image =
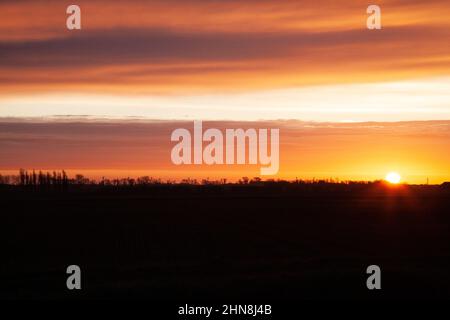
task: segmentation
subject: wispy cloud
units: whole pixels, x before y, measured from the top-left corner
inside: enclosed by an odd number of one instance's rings
[[[81,31],[71,32],[65,29],[65,4],[59,1],[5,1],[0,6],[6,17],[0,21],[0,82],[2,95],[40,91],[73,91],[161,94],[280,88],[313,84],[379,81],[450,74],[450,43],[442,40],[450,37],[449,19],[450,7],[446,1],[410,2],[382,1],[383,30],[371,32],[365,29],[365,1],[355,1],[346,5],[332,1],[207,1],[94,1],[79,1],[82,8],[83,27]]]

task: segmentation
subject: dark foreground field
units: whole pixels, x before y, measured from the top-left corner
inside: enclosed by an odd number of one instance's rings
[[[147,298],[192,301],[196,299],[248,299],[269,302],[274,299],[327,298],[450,298],[450,192],[440,187],[401,187],[394,189],[381,186],[282,186],[263,187],[257,186],[158,186],[143,188],[83,188],[61,192],[26,190],[16,187],[1,187],[1,269],[0,298]],[[77,292],[66,290],[66,267],[72,264],[80,265],[82,272],[82,290]],[[372,264],[380,265],[382,273],[382,291],[369,291],[366,287],[366,267]]]

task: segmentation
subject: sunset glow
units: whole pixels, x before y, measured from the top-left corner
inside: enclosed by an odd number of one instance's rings
[[[398,184],[401,180],[401,175],[396,172],[391,172],[387,174],[385,180],[392,184]]]
[[[333,1],[191,1],[169,0],[113,2],[104,0],[77,0],[82,10],[82,30],[68,31],[64,25],[66,3],[54,0],[42,1],[2,1],[0,11],[6,15],[0,20],[0,150],[0,172],[13,172],[21,168],[62,169],[96,175],[150,175],[169,179],[221,177],[237,180],[241,175],[258,176],[258,171],[246,166],[229,168],[220,166],[176,167],[170,163],[170,132],[181,124],[191,126],[187,121],[202,120],[220,128],[280,127],[280,170],[274,178],[307,179],[378,180],[391,168],[402,168],[402,180],[411,183],[441,183],[449,180],[450,121],[450,41],[450,6],[446,1],[406,2],[387,0],[377,2],[383,13],[382,30],[367,30],[365,26],[367,2],[359,0],[344,4]]]

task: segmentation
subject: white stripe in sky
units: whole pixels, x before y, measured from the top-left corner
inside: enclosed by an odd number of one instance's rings
[[[450,119],[450,76],[441,78],[425,79],[391,82],[318,86],[239,93],[210,94],[182,96],[142,96],[78,94],[70,93],[53,93],[4,97],[0,99],[0,117],[24,117],[85,116],[118,119],[136,118],[169,120],[173,119],[232,120],[260,120],[293,119],[309,121],[393,121]]]

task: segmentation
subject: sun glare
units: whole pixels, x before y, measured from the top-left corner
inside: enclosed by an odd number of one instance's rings
[[[389,172],[384,179],[390,183],[394,184],[398,184],[400,182],[401,178],[400,174],[399,174],[396,172]]]

